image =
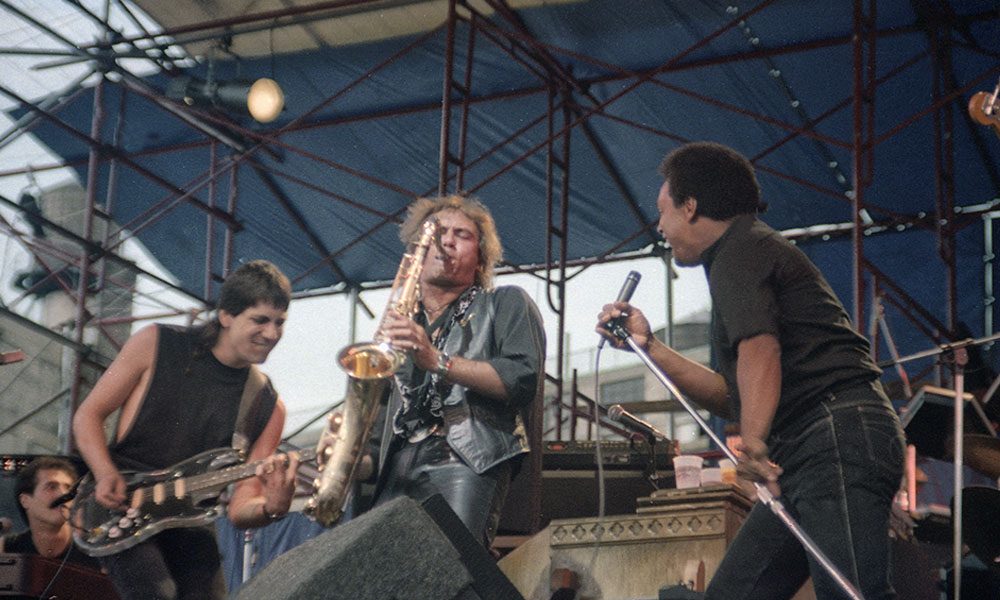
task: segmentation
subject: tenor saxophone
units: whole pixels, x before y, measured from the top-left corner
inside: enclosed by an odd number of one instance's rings
[[[404,255],[392,286],[389,300],[380,322],[373,341],[349,345],[338,353],[338,365],[348,374],[348,387],[345,399],[338,409],[328,414],[326,426],[317,444],[317,455],[321,470],[314,482],[314,492],[302,511],[327,528],[340,518],[352,483],[355,478],[379,410],[391,390],[392,376],[404,362],[406,355],[392,348],[382,332],[390,310],[409,317],[415,313],[419,297],[419,281],[426,255],[430,246],[437,238],[437,220],[431,217],[422,224],[419,237]]]

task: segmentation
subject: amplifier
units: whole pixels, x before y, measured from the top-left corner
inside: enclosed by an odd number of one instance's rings
[[[646,440],[601,440],[601,455],[602,463],[605,468],[620,469],[645,469],[654,458],[656,469],[672,470],[672,458],[677,454],[675,442],[658,442],[651,447]],[[597,442],[592,440],[575,440],[571,441],[546,441],[543,448],[543,469],[594,469],[597,465]]]
[[[550,441],[543,442],[542,467],[540,486],[541,501],[540,524],[543,528],[552,519],[589,517],[597,514],[599,506],[599,491],[597,477],[597,442],[592,440]],[[601,448],[605,485],[605,514],[636,514],[637,498],[649,496],[656,488],[650,479],[650,460],[654,458],[660,487],[673,485],[672,457],[677,453],[677,442],[658,442],[651,447],[645,440],[601,440]],[[530,532],[532,511],[530,504],[530,469],[525,465],[511,483],[499,524],[501,535],[522,535]]]

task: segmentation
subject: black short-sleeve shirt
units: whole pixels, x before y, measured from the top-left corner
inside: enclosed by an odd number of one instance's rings
[[[773,334],[780,342],[782,378],[780,402],[772,429],[777,430],[816,403],[825,393],[877,378],[881,372],[871,359],[867,340],[855,331],[844,308],[825,279],[804,253],[774,230],[750,214],[735,218],[723,236],[704,252],[701,258],[708,280],[712,303],[712,343],[720,371],[729,385],[735,414],[740,414],[736,370],[739,341],[761,334]]]

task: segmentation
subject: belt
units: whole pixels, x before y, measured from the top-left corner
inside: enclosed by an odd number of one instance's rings
[[[877,379],[865,380],[856,380],[844,382],[834,386],[823,394],[824,400],[828,401],[838,396],[846,396],[851,397],[864,394],[865,395],[869,394],[873,391],[880,391],[883,389]]]
[[[447,429],[442,423],[436,423],[429,426],[419,428],[410,433],[407,437],[407,441],[410,443],[418,443],[432,436],[445,437],[447,434]]]

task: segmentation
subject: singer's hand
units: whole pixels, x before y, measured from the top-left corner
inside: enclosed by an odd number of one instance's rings
[[[779,466],[769,460],[767,445],[762,439],[744,437],[736,449],[741,453],[737,467],[737,472],[740,477],[749,481],[764,484],[773,497],[779,497],[782,493],[777,479],[784,472]]]
[[[606,326],[609,322],[621,316],[626,314],[622,325],[636,343],[646,351],[653,337],[649,323],[641,310],[623,301],[604,305],[598,316],[598,321],[595,331],[607,339],[616,348],[630,350],[628,346],[608,330]]]

